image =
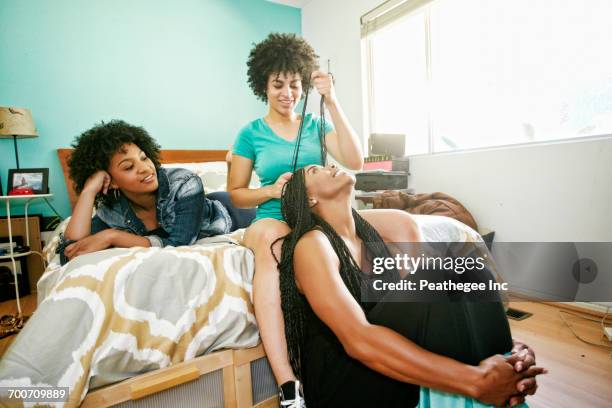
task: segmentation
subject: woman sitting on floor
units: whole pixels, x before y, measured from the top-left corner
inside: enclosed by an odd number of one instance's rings
[[[369,261],[357,261],[390,254],[384,242],[408,242],[419,236],[417,227],[409,214],[394,210],[380,210],[380,216],[388,219],[383,237],[350,206],[355,178],[332,166],[324,167],[313,165],[296,171],[285,187],[282,197],[282,212],[292,232],[285,237],[282,246],[282,258],[279,266],[282,304],[291,365],[304,383],[306,402],[309,407],[332,406],[367,407],[371,406],[400,407],[416,406],[477,407],[481,403],[500,405],[522,403],[526,394],[534,394],[536,387],[535,376],[546,371],[535,366],[535,357],[525,345],[517,344],[513,347],[508,324],[501,304],[492,302],[473,305],[493,312],[486,321],[469,321],[476,326],[457,324],[455,311],[463,305],[454,304],[381,302],[376,304],[361,302],[361,290],[368,281]],[[437,330],[436,342],[448,345],[448,349],[477,353],[490,338],[501,338],[496,352],[478,356],[476,362],[467,364],[445,356],[444,350],[428,351],[428,343],[421,334],[430,335]],[[415,330],[414,312],[433,313],[440,310],[435,319],[418,321],[432,326]],[[488,330],[487,335],[478,337],[477,344],[459,344],[465,332],[482,332]],[[515,353],[507,358],[499,354]]]
[[[144,129],[119,120],[94,126],[75,139],[73,152],[69,161],[70,175],[79,197],[60,246],[63,263],[79,255],[114,247],[152,247],[191,245],[199,238],[226,233],[249,225],[255,214],[255,210],[239,210],[232,207],[227,193],[215,193],[205,197],[201,179],[191,171],[179,168],[163,169],[159,161],[160,147]],[[96,210],[92,220],[94,206]]]

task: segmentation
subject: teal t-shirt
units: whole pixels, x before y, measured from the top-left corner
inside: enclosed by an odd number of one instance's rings
[[[281,174],[292,171],[292,161],[296,140],[289,141],[275,134],[262,117],[249,123],[239,133],[233,146],[233,154],[240,155],[253,161],[254,169],[261,182],[262,187],[275,183]],[[320,118],[309,113],[305,115],[300,149],[298,159],[298,168],[314,164],[321,164],[320,144],[319,137]],[[258,206],[255,221],[265,218],[283,219],[281,212],[279,199],[271,199]],[[325,126],[325,136],[334,129],[327,120]]]

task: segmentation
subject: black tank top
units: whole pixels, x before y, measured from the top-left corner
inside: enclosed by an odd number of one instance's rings
[[[482,360],[495,354],[503,354],[510,351],[512,344],[509,325],[501,302],[476,302],[468,300],[452,302],[398,302],[360,303],[369,322],[390,328],[429,351],[452,358],[470,365],[477,365]],[[394,380],[371,369],[349,356],[331,329],[318,318],[307,302],[306,298],[302,296],[304,304],[304,340],[301,357],[301,367],[307,406],[312,407],[413,407],[419,403],[419,386]]]
[[[372,298],[368,290],[366,299],[378,299],[376,303],[358,301],[370,323],[390,328],[429,351],[452,358],[470,365],[476,365],[482,360],[495,354],[503,354],[510,351],[512,344],[509,326],[500,297],[496,296],[491,301],[481,302],[471,294],[449,292],[438,294],[435,299],[454,299],[449,301],[408,302],[401,294],[397,299],[397,293],[377,294]],[[419,386],[398,381],[372,370],[348,355],[332,330],[318,318],[302,294],[304,321],[304,337],[301,349],[300,362],[306,402],[309,408],[326,407],[415,407],[419,400]],[[368,265],[363,264],[359,279],[362,283],[362,296],[364,288],[372,288],[368,281],[375,278],[370,274]],[[479,272],[481,280],[493,279],[492,272],[486,268]],[[440,278],[447,276],[451,279],[456,279],[458,275],[451,271],[441,271]],[[393,279],[393,274],[386,272],[376,278]],[[351,258],[352,262],[358,271],[357,263]]]
[[[419,398],[419,386],[394,380],[371,369],[349,356],[345,351],[342,345],[330,328],[317,317],[304,298],[305,306],[305,336],[301,363],[306,403],[309,408],[326,407],[413,407],[417,405]],[[363,305],[367,311],[369,305]]]

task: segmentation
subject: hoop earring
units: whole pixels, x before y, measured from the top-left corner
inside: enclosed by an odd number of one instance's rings
[[[120,190],[118,189],[113,189],[113,193],[115,200],[117,200],[118,201],[120,197]]]

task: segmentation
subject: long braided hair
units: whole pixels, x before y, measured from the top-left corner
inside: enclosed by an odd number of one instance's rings
[[[309,206],[305,181],[305,169],[299,169],[285,185],[281,201],[281,208],[283,216],[292,232],[278,240],[284,239],[282,246],[281,258],[279,263],[281,302],[285,325],[285,331],[289,354],[290,363],[296,375],[301,379],[301,359],[305,358],[303,345],[306,307],[306,300],[299,292],[296,284],[293,264],[294,252],[297,242],[307,232],[314,229],[318,229],[326,235],[339,259],[340,263],[340,276],[354,298],[361,304],[362,273],[359,268],[344,241],[326,221],[311,210]],[[353,209],[353,217],[355,221],[357,234],[365,244],[367,257],[389,257],[389,251],[382,239],[375,229]]]
[[[293,264],[293,256],[297,242],[307,232],[316,228],[325,233],[340,261],[340,275],[353,297],[359,302],[362,284],[360,269],[345,243],[336,232],[326,221],[311,210],[308,203],[304,169],[297,169],[299,153],[310,85],[307,83],[302,111],[302,120],[300,124],[292,158],[292,178],[284,185],[281,200],[281,209],[283,217],[291,229],[290,233],[274,241],[269,248],[277,262],[280,273],[280,281],[281,303],[285,325],[285,330],[290,362],[295,374],[301,379],[301,359],[305,357],[303,344],[306,307],[306,301],[297,288]],[[358,236],[362,239],[366,247],[366,256],[389,257],[389,251],[382,239],[375,229],[353,209],[353,215]],[[320,125],[318,129],[320,145],[321,163],[324,167],[327,163],[327,151],[325,141],[325,116],[324,95],[320,101]],[[275,256],[273,248],[279,240],[283,240],[280,262]],[[306,81],[310,81],[310,75]]]

